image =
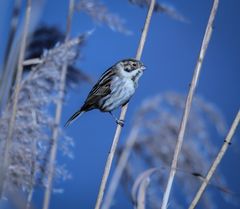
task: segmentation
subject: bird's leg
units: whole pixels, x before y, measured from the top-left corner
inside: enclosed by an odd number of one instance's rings
[[[117,118],[111,111],[109,112],[110,114],[114,119],[116,123],[122,127],[124,126],[124,120],[121,120],[117,119]]]

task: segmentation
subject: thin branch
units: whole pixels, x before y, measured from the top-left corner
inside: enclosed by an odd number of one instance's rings
[[[14,3],[14,5],[12,15],[10,26],[9,38],[8,38],[6,50],[4,58],[4,68],[5,70],[6,62],[8,59],[8,55],[9,57],[10,50],[14,37],[16,33],[16,32],[20,17],[20,12],[21,8],[22,0],[15,0]]]
[[[42,64],[42,60],[39,58],[31,58],[33,59],[28,59],[23,61],[23,65],[25,66],[34,65]]]
[[[52,144],[50,152],[49,165],[48,175],[47,182],[47,186],[45,190],[43,206],[43,209],[48,209],[49,207],[50,200],[52,188],[54,172],[56,156],[57,152],[57,146],[59,131],[58,127],[60,123],[63,103],[64,98],[65,84],[66,77],[68,64],[66,61],[64,65],[63,65],[61,74],[59,90],[59,98],[56,105],[56,109],[52,137]],[[69,5],[67,21],[66,30],[65,43],[67,42],[69,38],[74,10],[75,0],[69,0]]]
[[[23,19],[23,21],[19,21],[19,25],[16,32],[11,45],[8,58],[6,61],[5,69],[6,73],[5,78],[1,84],[0,93],[0,110],[2,110],[3,111],[9,101],[8,101],[13,95],[13,88],[12,88],[16,82],[17,66],[18,60],[19,58],[20,48],[22,37],[24,26],[24,18],[20,18],[21,20]],[[43,8],[43,2],[45,1],[32,1],[31,8],[31,19],[30,23],[28,30],[28,34],[31,34],[36,26],[40,17],[41,12]],[[27,4],[27,0],[23,1]]]
[[[27,35],[29,27],[29,24],[31,12],[31,0],[28,0],[27,3],[26,11],[24,21],[24,26],[23,33],[21,41],[20,52],[18,62],[18,67],[17,72],[16,81],[13,99],[13,106],[12,115],[9,124],[7,137],[4,151],[3,158],[0,168],[0,197],[2,197],[4,188],[4,182],[6,175],[8,171],[8,163],[9,153],[13,136],[14,129],[17,112],[18,101],[18,97],[20,90],[20,83],[22,78],[23,66],[23,61],[26,49],[26,43]]]
[[[146,191],[148,186],[150,182],[150,180],[151,179],[147,178],[145,179],[140,183],[139,190],[137,198],[137,209],[145,209],[146,203]]]
[[[213,6],[210,15],[207,26],[205,32],[199,56],[194,72],[189,92],[187,98],[185,106],[184,112],[180,126],[180,129],[178,134],[177,143],[174,153],[173,162],[172,160],[171,168],[167,184],[164,194],[161,209],[166,209],[167,207],[168,202],[173,182],[176,171],[177,163],[179,155],[182,145],[186,127],[191,107],[192,101],[193,96],[196,88],[200,73],[202,65],[203,60],[210,40],[213,28],[213,24],[217,10],[219,2],[219,0],[214,0]]]
[[[113,176],[110,182],[108,189],[106,193],[106,196],[103,202],[102,209],[109,209],[117,188],[121,179],[124,169],[126,165],[132,149],[133,145],[134,145],[138,135],[139,131],[139,126],[136,125],[136,127],[133,127],[131,132],[128,138],[126,143],[126,147],[123,150],[120,156],[120,158],[116,167],[114,171]]]
[[[9,37],[7,43],[6,50],[4,55],[4,59],[3,70],[0,81],[0,104],[1,104],[3,99],[3,95],[5,91],[7,79],[7,73],[8,75],[7,68],[7,60],[9,59],[10,53],[13,43],[14,37],[16,33],[17,29],[17,26],[19,22],[20,12],[22,1],[23,0],[15,0],[12,14],[10,26]]]
[[[114,136],[111,148],[105,165],[104,172],[102,178],[100,187],[96,202],[95,209],[99,209],[101,205],[106,186],[107,181],[110,171],[114,155],[115,155],[116,148],[118,143],[122,128],[122,126],[118,125],[117,126],[116,131]],[[150,23],[151,18],[153,13],[155,2],[155,0],[152,0],[150,5],[149,8],[145,22],[143,31],[142,32],[141,37],[137,51],[136,55],[136,59],[140,60],[143,50]],[[128,106],[128,104],[127,104],[122,107],[120,116],[120,120],[124,121],[126,113]]]
[[[232,138],[240,122],[240,110],[239,110],[228,133],[220,150],[218,154],[210,168],[205,179],[203,180],[202,184],[199,189],[192,202],[189,207],[189,209],[194,209],[199,201],[210,180],[214,173],[217,167],[221,161],[227,149],[231,143]]]
[[[7,61],[9,58],[11,47],[13,43],[14,38],[16,33],[18,23],[19,23],[20,12],[21,8],[22,0],[15,0],[14,2],[14,6],[12,14],[10,26],[9,37],[7,42],[6,49],[4,57],[4,64],[3,71],[1,75],[0,84],[0,104],[1,104],[5,90],[7,79],[7,73],[8,75],[6,64],[7,66]]]
[[[150,177],[156,172],[162,171],[161,170],[161,168],[151,168],[144,171],[145,172],[140,173],[134,181],[134,183],[132,187],[131,194],[131,198],[133,203],[135,207],[139,208],[140,207],[144,208],[145,204],[145,196],[147,187],[150,182]],[[146,184],[146,180],[148,183]],[[144,184],[143,186],[142,183]]]

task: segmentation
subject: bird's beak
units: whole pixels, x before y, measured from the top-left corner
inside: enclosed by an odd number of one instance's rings
[[[141,70],[145,70],[146,68],[143,64],[141,67]]]

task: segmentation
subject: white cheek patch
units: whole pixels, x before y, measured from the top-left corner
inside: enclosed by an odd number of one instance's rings
[[[119,77],[126,78],[126,79],[130,79],[135,82],[137,82],[143,73],[143,67],[139,67],[138,69],[128,72],[124,70],[124,65],[123,65],[120,63],[119,62],[116,66],[117,70],[118,68],[118,73]]]

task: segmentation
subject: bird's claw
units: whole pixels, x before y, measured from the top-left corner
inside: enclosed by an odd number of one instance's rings
[[[116,120],[116,123],[122,127],[124,126],[124,120],[118,119],[120,120]]]

